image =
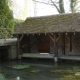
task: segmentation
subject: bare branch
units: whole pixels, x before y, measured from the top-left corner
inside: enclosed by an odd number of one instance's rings
[[[37,0],[33,0],[33,1],[45,4],[50,5],[55,7],[60,14],[60,11],[56,4],[55,5],[55,1],[54,3],[52,0],[50,0],[51,2],[51,3],[38,1]]]
[[[56,4],[51,0],[50,0],[53,4],[59,13],[60,13],[60,11]]]
[[[43,2],[35,0],[35,2],[37,2],[49,5],[53,5],[53,4],[45,2]]]

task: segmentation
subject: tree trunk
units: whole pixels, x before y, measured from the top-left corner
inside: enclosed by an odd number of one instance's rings
[[[75,12],[76,12],[76,8],[78,1],[79,0],[70,0],[70,8],[72,13]]]
[[[65,13],[64,7],[64,3],[63,0],[59,0],[59,5],[60,13]]]

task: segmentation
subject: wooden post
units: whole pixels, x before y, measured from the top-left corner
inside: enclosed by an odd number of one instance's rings
[[[24,36],[23,33],[20,38],[19,35],[17,36],[18,46],[18,55],[22,55],[21,54],[20,50],[21,52],[20,47],[20,43]]]
[[[57,48],[56,37],[56,33],[54,33],[54,49],[55,57],[58,57],[58,54],[57,51],[58,53]]]
[[[70,52],[72,52],[72,33],[70,33]]]
[[[28,41],[29,45],[28,43],[29,47],[28,46],[29,54],[31,52],[30,47],[30,34],[28,37]]]
[[[19,40],[19,42],[23,39],[24,35],[22,34]]]
[[[21,56],[20,51],[20,44],[19,39],[19,35],[17,35],[17,39],[18,47],[18,59],[20,59],[20,54]]]
[[[62,52],[65,56],[65,34],[63,32],[62,37],[62,43],[63,45]]]

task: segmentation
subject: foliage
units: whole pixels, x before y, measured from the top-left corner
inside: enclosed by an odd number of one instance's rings
[[[39,71],[41,70],[37,69],[30,67],[32,68],[26,69],[26,71],[27,73],[34,74],[41,72]]]
[[[28,65],[15,65],[13,66],[7,66],[7,67],[15,69],[23,69],[31,67]]]
[[[54,6],[59,13],[65,13],[66,10],[64,8],[64,1],[66,0],[58,0],[55,4],[55,1],[53,0],[49,0],[56,5],[54,5]],[[77,11],[76,8],[76,7],[78,4],[78,0],[69,0],[68,3],[70,3],[70,9],[72,13]],[[58,3],[59,7],[57,5]],[[66,5],[69,6],[69,4]]]
[[[72,14],[74,12],[76,12],[76,7],[78,3],[78,0],[70,0],[70,6]]]
[[[37,69],[36,69],[34,69],[30,72],[33,73],[37,73],[41,71]]]
[[[58,75],[59,73],[60,77],[61,75],[60,80],[80,80],[80,66],[67,67],[66,66],[62,67],[63,66],[59,66],[55,67],[50,70],[51,74],[53,73],[53,75],[56,74]]]
[[[14,30],[14,19],[12,13],[12,11],[10,10],[6,0],[0,0],[0,28],[7,28],[6,38],[7,36],[7,38],[11,37],[11,34]],[[3,38],[5,36],[0,36]]]
[[[20,23],[24,22],[24,20],[15,19],[14,22],[15,20],[15,27],[18,27]]]
[[[25,20],[28,14],[27,13],[27,8],[28,0],[21,0],[21,2],[24,2],[20,5],[16,2],[14,1],[16,0],[7,0],[8,2],[8,4],[10,8],[13,12],[15,20],[16,19],[20,19]],[[24,6],[21,6],[22,5]]]
[[[73,73],[73,71],[71,70],[52,70],[49,72],[56,73]]]
[[[0,80],[6,80],[4,75],[0,73]]]
[[[68,75],[65,76],[59,80],[80,80],[80,76]]]

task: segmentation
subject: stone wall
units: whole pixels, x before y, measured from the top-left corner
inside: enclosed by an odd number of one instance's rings
[[[75,36],[74,33],[72,34],[72,52],[70,52],[70,40],[68,38],[71,38],[69,37],[69,34],[67,34],[67,35],[65,34],[65,55],[80,55],[80,34],[79,33],[76,33]],[[57,42],[57,51],[58,51],[58,56],[64,55],[62,54],[62,49],[63,49],[63,41],[62,41],[62,37],[58,40],[58,42]],[[52,54],[53,53],[54,54],[54,42],[50,39],[50,53]],[[66,36],[68,36],[66,37]],[[67,37],[68,37],[68,38]]]
[[[9,52],[9,59],[13,59],[11,60],[16,59],[17,59],[17,43],[12,43],[12,45],[10,46],[8,50]]]
[[[37,35],[31,35],[30,38],[30,52],[33,53],[39,53],[39,36]]]
[[[39,35],[30,35],[30,53],[39,53]],[[50,40],[50,52],[51,54],[54,53],[54,44],[52,40]]]
[[[75,33],[77,34],[73,35],[72,42],[72,52],[70,52],[70,46],[69,48],[70,44],[69,46],[69,40],[66,39],[66,55],[80,55],[80,34],[79,33]]]
[[[80,55],[80,34],[76,33],[78,34],[73,35],[75,34],[72,34],[72,52],[70,52],[70,36],[68,36],[70,35],[65,35],[65,55]],[[58,50],[58,55],[63,55],[62,52],[62,45],[63,47],[62,42],[62,37],[61,37],[58,42],[59,43],[57,43],[59,47]],[[66,36],[67,36],[69,37],[67,38]]]

